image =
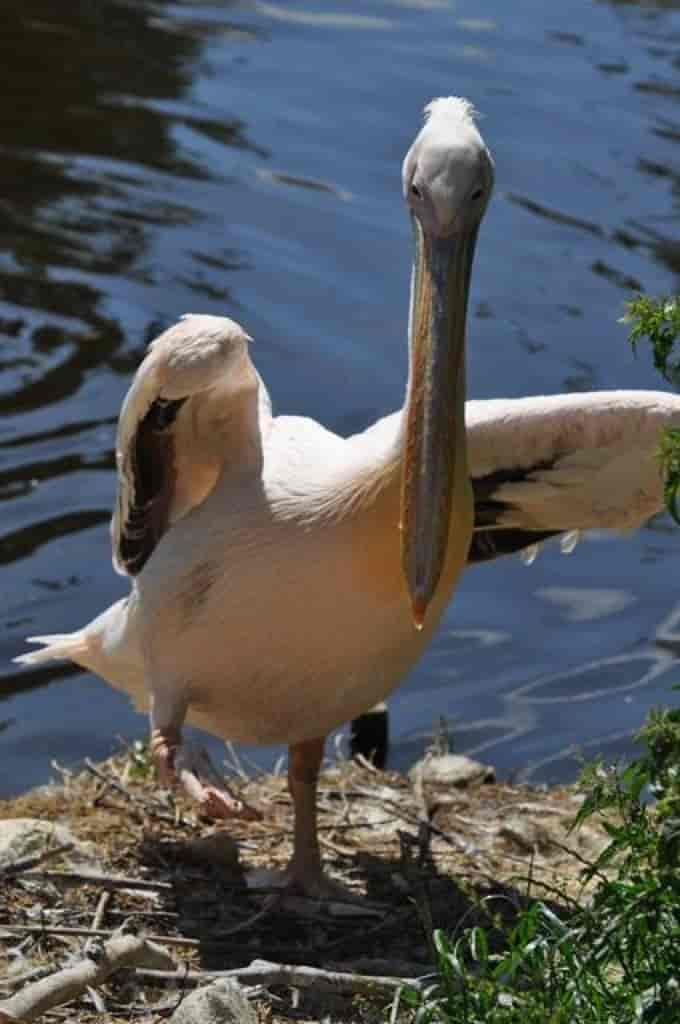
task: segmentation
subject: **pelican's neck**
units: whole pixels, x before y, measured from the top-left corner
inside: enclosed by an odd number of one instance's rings
[[[412,399],[412,357],[409,351],[409,370],[405,401],[402,409],[379,421],[363,433],[350,438],[349,443],[355,448],[356,460],[351,460],[352,472],[349,478],[343,474],[342,481],[334,480],[332,504],[341,518],[378,504],[386,520],[393,520],[397,526],[401,517],[399,509],[403,458],[405,446],[409,404]],[[465,486],[468,478],[467,446],[465,440],[465,360],[463,355],[451,399],[455,403],[456,491]]]

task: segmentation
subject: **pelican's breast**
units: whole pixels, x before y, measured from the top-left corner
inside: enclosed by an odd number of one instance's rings
[[[392,466],[381,480],[374,458],[309,421],[281,420],[266,440],[263,477],[218,487],[202,506],[174,525],[149,562],[138,583],[145,619],[143,630],[150,672],[165,684],[186,687],[190,702],[189,720],[227,738],[249,742],[291,742],[323,734],[387,695],[418,657],[444,607],[452,584],[445,580],[424,632],[414,630],[400,567],[399,479]],[[459,544],[453,537],[447,575],[454,580],[466,558],[471,525],[461,524]]]

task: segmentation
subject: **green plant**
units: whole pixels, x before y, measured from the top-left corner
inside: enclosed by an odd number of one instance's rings
[[[149,779],[153,774],[153,763],[150,750],[148,743],[139,740],[135,740],[127,751],[128,758],[126,767],[126,771],[129,778],[136,781],[143,781]]]
[[[672,360],[674,344],[680,332],[680,296],[675,296],[653,299],[639,294],[635,299],[626,302],[626,310],[620,322],[630,323],[629,340],[635,353],[641,340],[647,338],[651,346],[655,367],[670,384],[677,387],[680,382],[680,363]],[[680,517],[676,500],[680,482],[680,430],[670,427],[661,438],[659,453],[665,484],[664,494],[667,507],[674,520],[680,525]]]
[[[644,748],[641,757],[628,766],[605,768],[601,762],[589,767],[581,777],[586,795],[572,827],[597,814],[610,840],[602,852],[584,871],[585,880],[597,880],[589,905],[558,911],[540,900],[532,903],[506,932],[504,949],[492,953],[486,932],[478,927],[466,930],[458,939],[436,930],[433,937],[437,961],[437,978],[425,991],[406,990],[401,1003],[411,1008],[414,1024],[676,1024],[680,1019],[680,798],[680,709],[654,712],[638,737]]]
[[[652,346],[655,367],[670,384],[678,384],[678,364],[670,361],[675,340],[680,332],[680,297],[676,296],[653,299],[639,294],[635,299],[628,301],[621,322],[630,323],[629,340],[635,352],[641,339],[647,338]]]

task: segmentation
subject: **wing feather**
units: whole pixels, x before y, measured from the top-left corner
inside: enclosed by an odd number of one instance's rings
[[[468,561],[476,562],[517,551],[558,533],[593,528],[629,529],[637,527],[663,507],[663,482],[657,455],[662,428],[680,424],[680,397],[664,393],[615,391],[547,397],[466,403],[466,418],[469,463],[475,502],[475,530]]]
[[[258,470],[261,462],[261,431],[270,417],[269,398],[248,356],[248,337],[239,325],[227,318],[187,315],[152,342],[126,396],[119,419],[116,449],[118,489],[112,524],[113,561],[118,572],[137,576],[170,525],[203,502],[225,470]]]

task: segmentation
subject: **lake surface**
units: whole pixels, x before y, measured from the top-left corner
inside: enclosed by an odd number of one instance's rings
[[[0,112],[0,549],[0,795],[16,792],[50,778],[52,759],[66,766],[111,753],[118,740],[144,736],[147,726],[122,697],[92,676],[60,665],[29,672],[11,664],[26,635],[76,629],[126,590],[110,568],[108,521],[114,489],[112,445],[119,404],[147,341],[186,310],[231,315],[255,337],[253,355],[279,410],[312,415],[339,432],[351,433],[402,403],[411,234],[400,199],[400,162],[430,97],[454,93],[470,97],[484,116],[480,127],[495,156],[498,185],[477,245],[469,331],[469,395],[481,398],[604,388],[661,386],[646,358],[633,359],[617,318],[634,288],[657,294],[677,290],[680,267],[680,0],[546,2],[542,0],[416,0],[217,3],[107,0],[87,5],[25,0],[4,13],[0,44],[4,94]],[[680,535],[663,515],[632,537],[589,535],[570,558],[548,545],[530,569],[514,558],[468,571],[430,650],[392,700],[393,764],[404,765],[420,753],[439,716],[446,716],[456,748],[490,760],[502,775],[551,781],[574,777],[578,754],[625,755],[648,707],[665,702],[680,670],[656,639],[679,601]],[[259,751],[259,763],[269,764],[277,752]]]

